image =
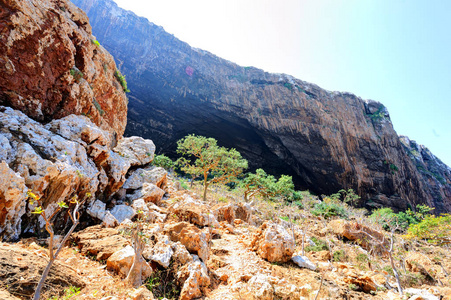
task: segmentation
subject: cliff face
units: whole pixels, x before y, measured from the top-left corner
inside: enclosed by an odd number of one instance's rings
[[[342,188],[354,188],[362,198],[363,205],[378,207],[382,205],[402,209],[422,203],[437,207],[437,211],[449,211],[450,193],[441,193],[441,199],[428,188],[429,182],[419,173],[404,149],[392,125],[388,112],[382,104],[374,101],[365,101],[349,93],[329,92],[314,85],[283,74],[270,74],[252,67],[242,67],[190,46],[167,33],[163,29],[132,13],[121,9],[111,0],[73,0],[73,2],[87,12],[95,34],[99,40],[114,56],[127,76],[131,92],[126,135],[136,134],[155,140],[162,152],[174,151],[176,141],[188,133],[193,133],[214,137],[225,146],[237,148],[250,162],[253,167],[264,167],[268,172],[293,175],[297,186],[319,193],[330,194]],[[446,185],[451,182],[449,177],[444,178]]]
[[[119,83],[114,77],[116,66],[112,57],[103,47],[98,44],[92,35],[87,16],[70,1],[62,0],[29,1],[8,0],[0,2],[0,105],[10,106],[23,112],[37,121],[46,122],[72,114],[85,114],[96,124],[120,137],[126,129],[127,99]]]

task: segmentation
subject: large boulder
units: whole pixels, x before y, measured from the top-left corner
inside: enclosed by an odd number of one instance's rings
[[[129,189],[137,189],[142,187],[145,182],[151,183],[162,189],[166,188],[167,180],[167,171],[161,167],[150,166],[143,169],[141,168],[133,171],[127,179],[122,188]]]
[[[207,261],[210,255],[210,245],[211,237],[209,233],[206,229],[202,230],[195,226],[189,223],[185,222],[176,223],[168,224],[164,227],[164,231],[169,237],[172,241],[179,242],[184,245],[189,252],[197,254],[203,262]]]
[[[3,161],[0,164],[0,188],[0,237],[2,236],[6,239],[17,239],[20,232],[21,224],[21,217],[25,211],[25,198],[27,189],[25,185],[25,180],[20,176],[10,169],[7,163]]]
[[[123,89],[115,75],[117,68],[113,58],[96,40],[92,33],[88,18],[84,12],[69,1],[34,0],[28,1],[10,0],[3,2],[0,24],[0,87],[0,105],[6,105],[22,111],[33,119],[45,122],[73,114],[84,114],[100,127],[119,138],[123,135],[126,126],[127,106],[127,99]]]
[[[138,199],[142,199],[146,201],[147,202],[151,202],[157,204],[159,204],[165,193],[165,191],[161,189],[154,184],[150,183],[144,183],[142,188],[135,191],[135,193],[127,195],[128,200],[131,201]]]
[[[126,246],[126,247],[115,252],[108,258],[107,263],[107,268],[118,273],[122,277],[126,277],[128,274],[133,264],[134,260],[135,252],[132,246]],[[142,264],[142,277],[144,280],[152,275],[153,271],[151,267],[147,262],[143,261]]]
[[[205,264],[199,260],[199,258],[195,255],[193,255],[193,262],[190,263],[182,267],[177,273],[177,277],[179,282],[183,282],[181,293],[179,299],[182,300],[187,300],[196,299],[202,296],[210,284],[210,278],[208,275],[208,271]]]
[[[256,251],[263,258],[271,262],[286,262],[290,260],[295,250],[295,242],[292,236],[288,233],[286,229],[280,225],[268,221],[261,225],[254,235],[251,245],[254,251]]]
[[[329,223],[327,228],[338,236],[347,238],[348,240],[355,241],[367,250],[375,251],[375,253],[382,254],[386,254],[389,247],[389,240],[385,237],[383,233],[363,224],[355,222],[350,222],[340,219],[336,219],[338,220],[333,220]]]
[[[86,255],[95,256],[97,260],[105,260],[109,258],[112,254],[122,249],[129,244],[129,241],[121,235],[117,229],[111,228],[104,228],[99,225],[95,225],[97,226],[92,226],[85,229],[72,235],[72,239],[78,246],[81,251],[81,253]]]

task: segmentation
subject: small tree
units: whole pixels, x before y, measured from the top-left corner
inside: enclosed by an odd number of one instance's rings
[[[168,157],[163,154],[159,155],[156,155],[153,160],[152,163],[154,166],[161,167],[167,170],[170,170],[174,168],[174,162]]]
[[[68,238],[72,233],[79,222],[79,214],[78,210],[81,204],[87,199],[91,197],[91,193],[86,193],[84,200],[80,202],[77,195],[71,199],[70,204],[74,205],[73,212],[68,214],[73,224],[60,243],[57,248],[56,252],[54,252],[54,244],[53,246],[54,234],[53,225],[52,221],[59,211],[64,208],[70,208],[64,201],[58,203],[58,207],[55,210],[51,216],[47,216],[43,209],[40,197],[28,190],[29,203],[32,205],[35,201],[37,204],[37,206],[32,213],[35,214],[41,215],[45,222],[45,227],[50,236],[49,239],[49,261],[42,275],[35,292],[32,300],[38,300],[40,297],[41,290],[46,279],[49,273],[50,269]]]
[[[189,174],[193,177],[202,176],[204,189],[203,196],[204,201],[206,201],[207,190],[209,185],[213,183],[228,183],[234,181],[239,174],[248,167],[247,160],[243,159],[240,153],[236,150],[218,146],[216,140],[212,138],[207,138],[202,136],[188,135],[177,142],[178,147],[177,152],[188,157],[188,159],[183,158],[178,162],[184,172]]]
[[[246,201],[249,201],[252,197],[256,195],[260,195],[266,198],[280,197],[284,200],[295,200],[302,199],[302,195],[294,190],[294,185],[291,176],[286,175],[282,175],[278,180],[272,175],[267,174],[263,169],[257,169],[255,173],[248,173],[240,185],[244,188],[244,197]]]

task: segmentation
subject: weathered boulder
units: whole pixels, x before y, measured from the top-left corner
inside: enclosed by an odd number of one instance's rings
[[[177,202],[172,206],[170,207],[170,211],[177,216],[179,220],[182,220],[199,226],[218,225],[218,223],[208,207],[204,204],[200,202],[194,200],[190,197],[185,197],[181,202]]]
[[[227,204],[218,204],[212,207],[213,212],[219,222],[224,221],[228,222],[229,224],[233,224],[234,221],[236,217],[234,204],[233,206],[232,202]]]
[[[88,18],[85,13],[69,1],[34,0],[30,1],[10,0],[3,3],[0,24],[0,87],[0,105],[6,105],[22,111],[33,119],[46,122],[72,114],[85,114],[99,127],[112,133],[116,138],[120,138],[125,130],[127,111],[127,99],[123,90],[115,75],[117,68],[112,56],[98,43],[92,34]]]
[[[247,289],[252,295],[254,300],[273,300],[274,298],[274,288],[270,282],[269,281],[266,275],[260,274],[258,274],[250,278],[248,282]]]
[[[251,246],[261,257],[271,262],[286,262],[290,260],[294,252],[295,248],[295,244],[292,236],[282,226],[269,221],[267,221],[260,226],[254,235]]]
[[[107,269],[114,271],[123,277],[127,276],[133,264],[134,256],[135,256],[135,252],[131,246],[126,246],[126,247],[113,253],[107,260]],[[143,280],[151,276],[153,271],[151,267],[147,262],[143,261],[142,264],[142,276]]]
[[[130,163],[131,166],[142,166],[152,162],[154,155],[155,149],[155,145],[151,140],[147,140],[136,136],[121,139],[118,143],[114,150],[117,153]]]
[[[165,268],[169,267],[170,262],[173,254],[174,253],[173,248],[173,242],[170,241],[167,236],[158,236],[158,242],[153,245],[146,244],[142,254],[145,259],[156,262]]]
[[[146,286],[141,286],[141,287],[137,289],[130,295],[133,300],[153,300],[155,299],[152,292],[145,287]]]
[[[23,299],[30,299],[34,292],[38,281],[41,276],[43,271],[47,265],[48,261],[47,257],[40,256],[33,252],[23,249],[19,245],[2,243],[0,241],[0,286],[7,289],[8,292],[14,295],[19,295]],[[51,296],[63,292],[63,290],[71,286],[81,288],[86,285],[83,280],[74,269],[56,260],[53,264],[42,291],[42,295],[43,299],[47,299]]]
[[[127,198],[131,201],[138,199],[143,199],[147,202],[151,202],[156,204],[160,204],[161,200],[165,193],[165,191],[161,189],[154,184],[150,183],[144,183],[142,188],[135,191],[135,193],[127,195]]]
[[[164,231],[169,237],[172,241],[179,242],[184,245],[189,252],[197,254],[201,259],[204,263],[208,260],[210,253],[210,243],[211,237],[209,233],[206,229],[202,230],[191,224],[186,222],[180,222],[173,224],[168,224],[164,227]]]
[[[133,171],[127,179],[122,188],[129,189],[137,189],[142,187],[145,182],[151,183],[162,189],[166,188],[167,180],[167,172],[164,168],[152,166],[142,169],[141,168]]]
[[[19,236],[21,225],[21,217],[25,211],[25,201],[27,189],[25,185],[25,180],[9,168],[8,164],[3,160],[0,164],[0,237],[7,239],[17,239]]]
[[[179,299],[182,300],[189,300],[201,297],[206,288],[210,285],[210,279],[208,275],[208,271],[204,263],[200,261],[196,255],[193,255],[193,262],[190,263],[182,267],[177,273],[177,277],[179,282],[183,282],[181,293]]]
[[[95,225],[97,226],[92,226],[85,229],[72,235],[72,239],[78,246],[82,254],[87,255],[95,256],[98,261],[107,259],[114,253],[122,249],[129,244],[129,241],[121,235],[117,229],[109,228],[103,228],[99,225]]]
[[[312,270],[316,270],[316,266],[307,258],[309,257],[298,255],[293,255],[291,259],[295,263],[300,267],[302,268],[306,268]]]
[[[367,250],[375,251],[375,253],[384,254],[387,252],[389,245],[389,240],[385,237],[383,233],[373,229],[363,224],[360,224],[356,222],[350,222],[340,219],[332,220],[328,225],[328,230],[330,230],[337,235],[341,237],[344,237],[352,241],[357,241],[361,246]],[[379,243],[380,241],[383,246]]]
[[[110,212],[116,219],[119,223],[121,223],[125,220],[127,219],[131,220],[136,214],[136,212],[132,207],[125,205],[116,205]]]

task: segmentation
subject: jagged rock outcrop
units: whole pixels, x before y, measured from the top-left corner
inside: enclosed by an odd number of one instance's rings
[[[72,114],[85,114],[96,124],[120,138],[125,130],[127,111],[127,100],[123,88],[114,75],[117,68],[112,57],[96,40],[92,33],[87,15],[68,0],[34,0],[30,1],[14,0],[5,0],[0,5],[0,105],[10,106],[23,112],[37,121],[46,122]]]
[[[168,153],[175,150],[175,142],[189,132],[214,137],[224,146],[236,148],[247,158],[253,168],[262,167],[269,172],[292,175],[298,187],[308,189],[319,194],[331,194],[342,188],[354,188],[362,198],[362,203],[370,207],[390,206],[396,209],[406,209],[422,202],[438,208],[436,212],[449,211],[449,205],[439,203],[451,203],[451,196],[441,192],[442,199],[428,188],[429,182],[418,172],[405,152],[397,134],[394,130],[387,109],[381,104],[372,100],[365,101],[353,94],[327,91],[317,86],[283,74],[270,74],[252,67],[242,67],[217,57],[205,51],[194,48],[165,32],[163,28],[120,8],[112,0],[73,0],[74,3],[86,11],[98,39],[114,56],[127,76],[131,90],[128,120],[126,135],[136,134],[158,141],[161,151]]]
[[[451,210],[451,201],[448,200],[451,198],[451,168],[444,164],[441,160],[431,153],[427,147],[419,144],[405,136],[400,136],[401,142],[405,150],[423,179],[428,194],[432,195],[436,209],[439,212],[445,211],[450,212]]]
[[[155,146],[152,141],[140,139],[141,143],[133,143],[134,155],[122,156],[117,154],[125,148],[130,148],[130,141],[136,138],[122,138],[115,149],[110,148],[115,134],[102,130],[84,116],[70,115],[44,125],[31,119],[21,112],[8,107],[0,106],[0,169],[2,176],[0,176],[0,239],[13,240],[18,238],[21,233],[32,232],[40,232],[45,224],[42,218],[31,214],[38,203],[30,204],[27,200],[27,190],[31,191],[40,197],[42,205],[47,215],[51,215],[60,201],[67,201],[76,195],[80,200],[88,198],[81,210],[82,214],[87,206],[91,216],[102,219],[101,214],[106,214],[105,207],[96,209],[91,204],[96,198],[105,202],[110,200],[126,181],[127,172],[138,156],[142,156],[143,167],[152,161]],[[59,215],[55,224],[59,231],[67,225],[63,210]]]

